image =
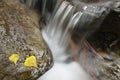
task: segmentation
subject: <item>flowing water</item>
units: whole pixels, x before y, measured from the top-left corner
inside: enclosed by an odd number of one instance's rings
[[[78,11],[76,11],[76,7],[78,7],[77,5],[73,5],[70,3],[66,1],[58,0],[55,1],[55,7],[53,11],[49,12],[47,8],[47,0],[43,0],[42,3],[42,15],[45,16],[46,20],[47,20],[47,24],[43,30],[42,29],[42,33],[43,37],[50,48],[53,54],[54,60],[54,65],[52,69],[48,71],[48,72],[38,79],[39,80],[59,80],[57,79],[64,80],[92,80],[88,74],[84,70],[81,66],[80,63],[72,59],[73,55],[71,55],[76,53],[72,51],[69,40],[72,40],[72,36],[71,34],[75,32],[81,36],[77,38],[78,40],[77,45],[79,48],[80,49],[83,44],[81,43],[84,43],[85,39],[97,30],[104,19],[109,12],[109,8],[105,8],[104,6],[90,5],[86,5],[82,6],[82,9]],[[28,4],[28,8],[30,3],[31,5],[31,0],[30,1]],[[80,54],[80,52],[79,52],[76,54]],[[88,69],[92,69],[94,68],[90,68]],[[78,55],[77,57],[79,57]],[[83,60],[82,62],[84,62]],[[89,67],[89,64],[88,65]]]
[[[58,8],[56,12],[54,13],[53,14],[47,26],[43,31],[43,36],[48,43],[48,45],[49,45],[51,49],[52,46],[50,45],[58,45],[53,47],[59,49],[59,51],[55,52],[54,53],[55,48],[53,51],[53,55],[57,55],[58,52],[63,51],[60,49],[67,50],[65,49],[69,47],[68,39],[69,41],[70,35],[73,32],[71,31],[77,30],[80,32],[78,33],[82,35],[81,38],[80,43],[83,37],[84,38],[88,36],[93,33],[93,32],[99,28],[99,26],[102,22],[105,17],[109,11],[109,9],[107,10],[106,8],[99,6],[101,7],[97,6],[85,6],[83,7],[83,11],[76,12],[76,10],[75,12],[76,7],[72,5],[68,2],[64,1]],[[62,54],[64,54],[64,52],[59,53]]]
[[[85,6],[83,7],[83,11],[75,12],[76,6],[71,5],[69,2],[63,1],[59,7],[57,4],[57,7],[53,13],[45,29],[44,28],[42,32],[44,39],[45,39],[53,54],[55,64],[54,62],[54,64],[53,68],[40,78],[39,80],[49,80],[47,79],[54,80],[58,80],[56,79],[65,80],[81,80],[79,79],[86,80],[91,80],[89,76],[83,69],[77,61],[71,60],[71,61],[67,63],[67,62],[72,55],[71,55],[72,53],[69,44],[69,40],[71,36],[71,34],[75,29],[80,30],[80,31],[82,35],[79,42],[83,41],[81,40],[86,37],[86,35],[92,34],[97,28],[99,28],[100,23],[101,23],[109,10],[107,10],[103,7],[93,6]],[[80,43],[77,44],[80,46],[81,46]]]

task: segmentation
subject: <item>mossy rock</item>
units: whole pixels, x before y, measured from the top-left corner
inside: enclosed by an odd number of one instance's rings
[[[32,11],[31,11],[23,5],[21,4],[16,0],[0,0],[0,80],[35,80],[51,68],[53,62],[52,59],[51,51],[50,51],[42,37],[41,33],[38,27],[38,21],[33,19],[31,16]],[[27,63],[27,65],[24,63],[28,60],[25,60],[31,56],[34,56],[34,59],[29,60]],[[35,65],[37,66],[34,66]]]

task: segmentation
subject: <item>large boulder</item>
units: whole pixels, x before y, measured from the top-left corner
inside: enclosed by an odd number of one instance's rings
[[[39,29],[38,27],[37,20],[32,18],[31,11],[27,9],[24,5],[20,4],[17,0],[0,0],[0,80],[35,80],[44,73],[51,68],[52,64],[52,57],[51,52],[47,46],[46,45],[43,39]]]

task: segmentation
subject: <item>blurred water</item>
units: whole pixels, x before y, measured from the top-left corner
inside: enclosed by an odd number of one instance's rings
[[[57,39],[56,41],[54,40],[53,40],[46,35],[45,31],[42,32],[44,39],[45,39],[53,54],[54,60],[54,64],[52,68],[37,80],[49,80],[47,79],[52,80],[59,80],[57,79],[64,80],[92,80],[90,77],[84,70],[78,62],[74,61],[72,61],[68,63],[66,63],[66,61],[69,57],[71,55],[68,55],[65,48],[58,45],[57,43]]]
[[[84,70],[79,63],[73,60],[72,60],[67,63],[68,59],[72,57],[75,52],[71,52],[71,47],[69,41],[69,39],[72,39],[71,36],[72,33],[75,32],[80,35],[80,39],[79,37],[77,38],[78,40],[77,46],[81,47],[82,43],[84,42],[85,38],[89,36],[98,29],[100,25],[106,16],[109,12],[109,9],[105,8],[104,6],[90,5],[84,5],[78,13],[76,10],[76,5],[72,5],[72,4],[66,1],[64,1],[61,3],[62,0],[56,0],[56,2],[54,10],[50,16],[48,11],[47,13],[47,0],[43,0],[42,3],[42,15],[45,16],[48,21],[47,23],[48,23],[45,28],[42,32],[43,37],[47,43],[52,52],[54,59],[54,65],[52,69],[48,71],[48,72],[38,79],[39,80],[59,80],[57,79],[64,80],[91,80],[90,77]],[[93,71],[95,69],[90,67],[89,68],[90,63],[94,62],[90,59],[86,66],[85,67],[87,70],[87,67]],[[82,54],[82,56],[76,56],[82,59],[79,60],[86,60],[82,58],[84,58],[85,54]],[[81,61],[83,66],[85,61]],[[82,51],[77,54],[82,53],[84,53],[84,51],[82,52]],[[97,74],[97,69],[95,73]],[[28,7],[30,3],[31,2],[29,2]],[[86,48],[85,50],[87,50]],[[93,65],[92,63],[91,65]]]
[[[90,77],[89,76],[83,69],[80,65],[80,64],[74,61],[73,60],[67,63],[66,61],[71,57],[71,53],[68,48],[69,46],[69,45],[68,41],[67,41],[69,37],[68,38],[69,29],[71,28],[75,29],[74,28],[77,24],[82,14],[83,13],[79,12],[74,13],[75,9],[75,7],[68,2],[63,2],[58,8],[58,9],[55,13],[55,14],[51,19],[46,28],[42,30],[43,37],[47,43],[52,52],[54,59],[54,65],[52,69],[50,70],[44,75],[37,80],[49,80],[47,79],[54,80],[59,80],[57,79],[64,80],[81,80],[79,79],[86,80],[90,80]]]
[[[55,64],[54,64],[53,68],[40,78],[38,79],[41,80],[49,80],[47,79],[54,80],[58,80],[56,79],[65,80],[81,80],[79,79],[86,80],[90,80],[90,78],[89,76],[83,69],[80,65],[80,63],[76,62],[73,60],[72,60],[68,63],[66,63],[67,60],[73,56],[71,55],[75,53],[73,52],[72,54],[71,50],[69,40],[71,36],[71,33],[76,30],[82,35],[79,41],[78,45],[80,48],[82,40],[82,39],[86,37],[86,35],[89,35],[97,29],[103,20],[106,15],[107,15],[106,10],[104,7],[98,6],[85,6],[83,7],[83,11],[75,12],[76,6],[71,5],[69,2],[63,1],[60,6],[57,6],[56,10],[55,10],[50,19],[45,29],[44,28],[42,32],[43,36],[43,37],[47,43],[52,52],[54,59]]]
[[[37,80],[92,80],[90,78],[78,63],[74,62],[72,62],[68,64],[55,62],[53,68],[46,73]]]

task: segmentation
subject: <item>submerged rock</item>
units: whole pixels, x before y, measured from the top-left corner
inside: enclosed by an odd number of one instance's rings
[[[32,18],[31,13],[25,6],[20,4],[17,0],[0,0],[0,80],[35,80],[49,69],[51,68],[52,64],[52,57],[51,52],[47,46],[46,45],[39,30],[38,26],[37,21]]]
[[[81,58],[80,61],[82,61],[82,64],[85,68],[90,74],[94,79],[95,80],[120,80],[120,16],[119,18],[120,13],[119,8],[115,8],[117,9],[112,9],[110,12],[103,21],[98,30],[96,30],[96,31],[92,36],[88,37],[87,42],[88,40],[89,44],[86,44],[84,48],[83,46],[83,52],[80,57]],[[118,9],[117,11],[115,10]]]

